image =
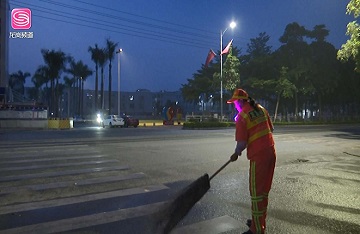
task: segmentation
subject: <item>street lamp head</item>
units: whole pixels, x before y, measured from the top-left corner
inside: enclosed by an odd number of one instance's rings
[[[115,52],[117,53],[121,53],[123,51],[121,47],[120,49]]]
[[[230,28],[232,28],[232,29],[236,27],[236,21],[235,23],[234,21],[230,23]]]

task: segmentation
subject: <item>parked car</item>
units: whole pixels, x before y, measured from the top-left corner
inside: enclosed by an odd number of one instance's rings
[[[108,115],[103,118],[105,119],[102,119],[102,127],[105,128],[106,126],[113,127],[123,127],[125,124],[124,119],[115,115]]]
[[[125,124],[124,127],[134,126],[132,127],[136,128],[139,124],[139,119],[137,119],[129,115],[125,115],[123,116]]]

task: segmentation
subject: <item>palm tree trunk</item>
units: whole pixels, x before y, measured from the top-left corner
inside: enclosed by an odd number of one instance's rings
[[[77,91],[78,97],[78,101],[77,105],[78,104],[77,108],[77,112],[80,117],[81,115],[81,79],[80,77],[77,81],[78,85]]]
[[[83,96],[84,98],[83,92],[84,94],[84,81],[82,78],[81,83],[81,115],[83,118],[83,111],[84,101]]]
[[[51,113],[54,114],[55,110],[54,108],[55,104],[54,101],[55,103],[55,82],[53,78],[51,81],[51,92],[50,109]],[[51,116],[53,117],[55,116]]]
[[[101,108],[103,111],[104,107],[104,71],[102,66],[101,71],[101,100],[100,98],[101,102]]]
[[[70,96],[71,90],[71,86],[69,86],[68,89],[68,95],[67,100],[68,98],[67,111],[67,118],[70,118],[70,98],[71,100]]]
[[[77,92],[77,88],[78,86],[76,78],[74,77],[75,79],[74,84],[74,88],[72,89],[73,95],[72,108],[73,116],[77,115],[77,102],[76,102],[78,98],[77,95],[78,95]]]
[[[60,101],[59,94],[59,87],[58,78],[56,78],[56,86],[55,97],[56,109],[55,114],[56,112],[56,117],[60,117],[59,114],[59,105],[60,107],[59,102]]]
[[[95,85],[95,96],[94,94],[95,106],[94,105],[95,110],[93,111],[97,111],[98,107],[98,66],[96,62],[96,70]]]
[[[77,98],[76,94],[77,96],[76,91],[76,82],[74,82],[74,84],[71,90],[72,94],[71,110],[71,115],[74,116],[75,116],[76,112],[76,102]]]
[[[109,92],[108,97],[109,105],[108,103],[109,107],[109,116],[111,113],[111,98],[112,82],[111,69],[112,65],[111,64],[111,60],[108,61],[110,61],[109,66]]]

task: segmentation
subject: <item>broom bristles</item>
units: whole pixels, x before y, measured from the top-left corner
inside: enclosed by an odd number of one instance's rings
[[[155,233],[161,234],[165,233],[169,233],[178,223],[191,209],[204,195],[210,188],[210,184],[209,175],[205,174],[176,194],[177,195],[161,209],[154,217],[157,224]]]

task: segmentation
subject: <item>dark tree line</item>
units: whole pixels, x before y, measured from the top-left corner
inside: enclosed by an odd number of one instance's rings
[[[68,104],[67,117],[73,115],[83,116],[84,108],[83,99],[84,93],[84,84],[89,76],[93,75],[93,71],[85,64],[81,60],[77,61],[71,56],[66,54],[60,50],[52,50],[42,49],[41,52],[43,58],[44,64],[39,66],[32,77],[29,73],[20,71],[10,74],[9,87],[15,92],[24,96],[24,86],[26,78],[30,77],[34,86],[29,90],[29,98],[33,100],[44,104],[48,106],[50,117],[61,117],[61,105],[62,95],[66,92],[68,96]],[[111,74],[112,62],[117,44],[106,38],[106,46],[100,49],[96,43],[94,48],[88,46],[88,51],[95,64],[95,76],[96,74],[95,84],[94,111],[101,109],[105,109],[104,84],[105,80],[104,69],[107,63],[109,63],[109,72],[108,86],[109,94],[108,98],[109,102],[109,106],[108,111],[111,112],[111,92],[112,88],[111,84],[112,80]],[[101,88],[99,94],[98,85],[99,82],[98,75],[99,66],[101,73]]]
[[[337,59],[338,50],[333,45],[326,41],[329,32],[324,25],[316,25],[313,29],[309,30],[295,22],[286,26],[283,34],[279,39],[281,46],[274,50],[267,44],[270,38],[265,32],[260,33],[258,37],[251,39],[247,46],[246,53],[242,54],[238,48],[234,47],[226,57],[223,68],[223,80],[225,91],[224,102],[229,98],[235,88],[244,88],[252,97],[265,103],[275,117],[280,113],[285,116],[291,114],[296,119],[303,110],[309,110],[309,116],[315,114],[316,118],[351,116],[359,116],[360,108],[360,76],[355,70],[355,61],[341,61]],[[187,101],[197,102],[199,95],[204,93],[208,96],[215,95],[215,101],[220,102],[219,91],[220,84],[219,75],[220,59],[216,59],[208,67],[202,66],[187,83],[182,85],[181,91]],[[234,80],[234,74],[238,75]]]

